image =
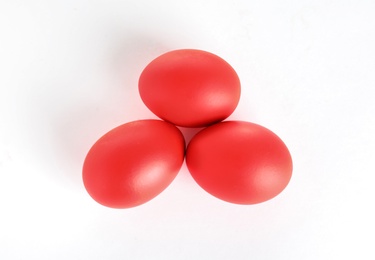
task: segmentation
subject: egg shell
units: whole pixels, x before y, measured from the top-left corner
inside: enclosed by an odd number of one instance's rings
[[[128,208],[140,205],[152,199],[163,191],[171,183],[178,173],[182,165],[184,159],[185,145],[184,137],[178,128],[171,124],[160,120],[140,120],[121,125],[113,129],[100,138],[91,148],[86,157],[84,162],[82,175],[85,188],[92,198],[99,203],[105,206],[113,208]]]
[[[238,204],[254,204],[264,202],[278,195],[288,184],[292,175],[292,159],[288,149],[282,140],[275,134],[271,131],[259,125],[248,122],[240,121],[229,121],[216,124],[203,130],[193,137],[187,148],[186,161],[189,170],[192,176],[199,185],[210,194],[225,201]]]
[[[145,105],[156,115],[160,118],[179,126],[188,127],[204,127],[223,120],[229,116],[236,108],[240,98],[241,87],[239,78],[234,69],[225,60],[214,54],[202,50],[186,49],[181,49],[168,52],[156,58],[147,65],[140,76],[138,85],[140,95]]]

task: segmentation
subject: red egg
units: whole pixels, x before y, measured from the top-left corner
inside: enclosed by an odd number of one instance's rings
[[[173,180],[176,176],[184,160],[185,144],[184,137],[177,127],[169,123],[158,120],[141,120],[128,123],[115,128],[104,135],[95,143],[89,151],[84,162],[83,169],[83,180],[86,189],[93,199],[102,205],[114,208],[126,208],[138,206],[152,199],[164,190]]]
[[[190,142],[187,149],[186,160],[188,168],[192,176],[199,185],[209,193],[218,198],[228,202],[239,204],[254,204],[266,201],[278,195],[287,185],[291,179],[292,171],[292,161],[291,156],[286,146],[278,136],[269,130],[259,125],[247,122],[239,121],[229,121],[216,124],[205,129],[198,133]]]
[[[239,101],[240,95],[240,81],[234,69],[223,59],[211,53],[199,50],[186,49],[168,52],[158,57],[145,67],[141,75],[139,81],[139,92],[142,99],[146,106],[156,115],[162,119],[179,126],[188,127],[203,127],[221,121],[229,116],[235,109]]]

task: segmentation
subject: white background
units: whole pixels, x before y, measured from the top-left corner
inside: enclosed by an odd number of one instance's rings
[[[274,1],[215,1],[211,0],[167,1],[125,1],[49,1],[45,0],[21,1],[0,0],[0,259],[283,259],[375,259],[374,239],[375,159],[375,0],[334,1],[300,0]],[[288,187],[275,199],[259,205],[241,206],[220,201],[203,191],[193,180],[184,165],[176,180],[157,198],[139,207],[123,210],[108,209],[94,202],[85,191],[81,178],[81,167],[87,151],[97,138],[114,127],[129,121],[155,117],[142,103],[137,91],[137,80],[143,68],[155,57],[167,51],[181,48],[197,48],[212,52],[224,58],[237,70],[242,83],[241,103],[230,119],[241,119],[264,125],[279,135],[289,147],[294,161],[293,177]]]

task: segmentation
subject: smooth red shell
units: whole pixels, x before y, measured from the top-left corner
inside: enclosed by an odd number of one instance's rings
[[[186,127],[203,127],[221,121],[229,116],[235,109],[239,101],[240,95],[240,81],[234,69],[223,59],[211,53],[199,50],[187,49],[182,49],[168,52],[158,57],[148,64],[141,74],[139,81],[139,92],[142,99],[146,106],[157,116],[176,125]]]
[[[187,149],[186,161],[189,171],[198,184],[205,190],[214,196],[228,202],[240,204],[254,204],[266,201],[278,195],[287,185],[291,179],[292,171],[292,161],[291,156],[286,146],[280,138],[269,130],[259,125],[247,122],[239,121],[229,121],[216,124],[205,129],[198,133],[190,142]]]
[[[114,208],[127,208],[137,206],[150,200],[163,191],[173,180],[176,176],[184,160],[185,144],[184,137],[177,127],[169,123],[158,120],[141,120],[128,123],[115,128],[104,135],[94,144],[88,153],[84,162],[83,169],[83,179],[85,187],[88,192],[94,200],[103,205]]]

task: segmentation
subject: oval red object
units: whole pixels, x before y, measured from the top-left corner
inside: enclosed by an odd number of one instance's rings
[[[93,199],[102,205],[114,208],[127,208],[137,206],[150,200],[160,193],[173,181],[182,165],[184,158],[185,144],[184,137],[177,127],[169,123],[158,120],[141,120],[128,123],[115,128],[104,135],[94,144],[88,153],[84,162],[83,169],[83,179],[85,187],[88,192]]]
[[[186,49],[168,52],[158,57],[148,64],[141,74],[139,81],[139,92],[142,99],[146,106],[156,115],[162,119],[179,126],[188,127],[203,127],[223,120],[229,116],[235,109],[239,101],[240,95],[240,81],[234,69],[223,59],[211,53],[199,50]]]
[[[186,158],[189,171],[198,184],[209,193],[218,198],[228,202],[239,204],[254,204],[266,201],[276,196],[286,187],[290,180],[292,173],[292,161],[291,156],[287,148],[281,139],[271,131],[259,125],[247,122],[239,121],[229,121],[216,124],[205,129],[198,133],[191,141],[188,146]]]

